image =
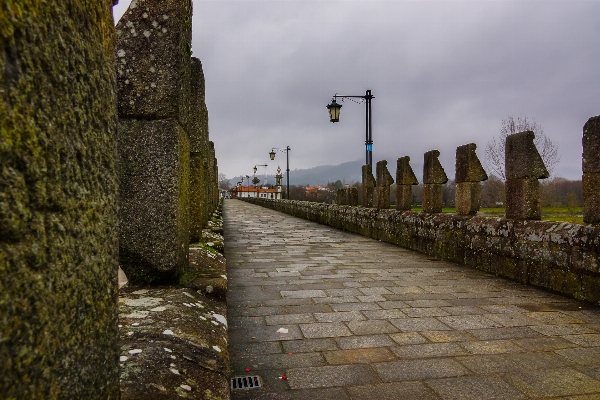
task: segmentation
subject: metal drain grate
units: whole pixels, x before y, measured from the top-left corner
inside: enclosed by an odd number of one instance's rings
[[[231,390],[260,388],[262,385],[259,376],[247,376],[243,377],[237,377],[231,378]]]

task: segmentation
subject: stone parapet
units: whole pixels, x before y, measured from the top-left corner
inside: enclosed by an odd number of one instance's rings
[[[118,241],[116,155],[115,138],[117,129],[114,55],[115,37],[112,9],[113,1],[66,1],[6,0],[0,7],[0,182],[0,399],[119,399],[119,381],[117,311]]]
[[[523,221],[477,216],[464,216],[446,213],[432,214],[407,211],[381,210],[298,201],[253,199],[244,200],[295,216],[394,244],[427,254],[438,259],[459,263],[523,283],[532,285],[600,305],[600,230],[598,226],[546,221]]]
[[[119,120],[119,132],[117,145],[119,149],[119,185],[120,189],[119,218],[119,227],[120,263],[128,278],[133,284],[173,280],[184,271],[188,264],[189,228],[189,147],[188,136],[176,120],[141,121],[143,120]]]

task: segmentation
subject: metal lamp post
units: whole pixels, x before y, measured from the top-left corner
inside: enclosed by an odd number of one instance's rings
[[[365,142],[366,148],[366,164],[372,166],[372,128],[371,99],[375,97],[371,94],[371,90],[367,90],[365,96],[344,96],[335,94],[332,99],[332,103],[326,106],[330,114],[330,123],[339,122],[340,110],[342,106],[336,102],[336,98],[360,98],[364,99],[366,106],[366,138]]]
[[[266,164],[262,164],[264,165],[255,165],[254,167],[254,171],[255,175],[258,169],[256,168],[258,167],[265,167],[264,175],[265,181],[265,185],[266,183],[266,168],[269,166]]]
[[[271,160],[275,160],[276,151],[285,152],[286,152],[287,164],[286,170],[287,184],[287,192],[286,196],[288,200],[290,199],[289,194],[289,170],[290,172],[289,165],[289,151],[291,150],[289,146],[285,146],[287,147],[284,149],[276,148],[272,148],[272,150],[269,154]]]

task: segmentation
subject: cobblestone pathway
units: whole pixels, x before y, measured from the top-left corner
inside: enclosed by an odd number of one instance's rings
[[[421,254],[296,218],[237,200],[227,200],[224,207],[227,266],[229,280],[228,315],[232,376],[259,375],[263,382],[264,388],[233,391],[233,399],[309,399],[314,400],[377,399],[510,399],[547,398],[600,399],[600,310],[569,299],[505,280],[462,266],[433,260]]]

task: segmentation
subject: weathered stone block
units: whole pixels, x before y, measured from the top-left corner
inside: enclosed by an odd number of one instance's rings
[[[549,174],[539,153],[534,143],[535,134],[531,130],[513,134],[507,136],[505,150],[505,172],[507,180],[514,179],[530,178],[543,179],[548,178]]]
[[[48,2],[32,0],[6,0],[0,7],[0,397],[4,399],[115,399],[119,397],[118,335],[117,320],[118,260],[116,154],[114,138],[116,131],[116,105],[114,51],[115,36],[111,9],[112,1],[84,1]]]
[[[418,185],[418,181],[410,165],[410,157],[406,156],[397,159],[396,180],[396,185]]]
[[[412,185],[396,185],[396,210],[411,210],[412,202]]]
[[[353,206],[357,206],[358,204],[358,190],[356,187],[352,187],[348,189],[348,205]]]
[[[374,188],[376,184],[375,178],[373,176],[372,171],[372,167],[369,165],[362,165],[362,206],[368,208],[374,207],[373,206]]]
[[[582,169],[584,173],[600,173],[600,116],[596,116],[589,119],[583,127],[583,136],[582,140],[583,148],[583,152]]]
[[[583,175],[583,196],[584,200],[583,211],[583,219],[585,223],[595,224],[600,223],[600,173],[585,172]]]
[[[347,205],[347,189],[345,188],[339,188],[341,189],[337,189],[336,198],[336,204],[339,205]]]
[[[376,163],[376,172],[377,178],[376,182],[377,186],[377,209],[390,209],[390,187],[394,182],[392,177],[387,168],[387,160],[382,160]]]
[[[187,268],[189,237],[189,184],[190,158],[188,136],[179,124],[174,120],[143,121],[135,120],[120,120],[118,136],[119,173],[119,220],[120,262],[132,285],[174,279]]]
[[[190,140],[190,151],[206,154],[208,150],[209,133],[208,130],[208,112],[205,101],[205,80],[201,62],[198,58],[191,57],[191,83],[189,109],[190,128],[189,132]]]
[[[482,189],[480,182],[460,182],[462,183],[457,183],[456,188],[455,200],[456,212],[459,215],[475,215],[480,209]]]
[[[207,206],[208,197],[205,189],[206,183],[205,179],[206,175],[205,167],[206,163],[202,153],[191,152],[190,155],[190,184],[189,193],[190,215],[189,225],[190,227],[190,243],[197,243],[202,236],[202,230],[206,225],[208,219]]]
[[[119,111],[119,118],[156,119],[174,118],[180,121],[185,130],[189,132],[190,75],[192,0],[137,0],[132,3],[117,25],[117,43],[116,47]]]
[[[448,180],[444,170],[439,161],[439,157],[440,153],[438,150],[432,150],[425,153],[424,158],[423,183],[426,184],[445,184]]]
[[[508,179],[506,182],[506,218],[510,219],[525,220],[541,220],[541,206],[539,192],[539,182],[537,178],[525,178],[523,179]]]
[[[422,204],[423,212],[428,213],[441,213],[443,204],[443,192],[442,185],[438,184],[424,184],[423,189],[423,195]]]
[[[479,160],[475,151],[476,149],[476,144],[471,143],[469,144],[457,147],[456,154],[456,162],[455,179],[456,183],[469,182],[479,182],[489,179]]]

